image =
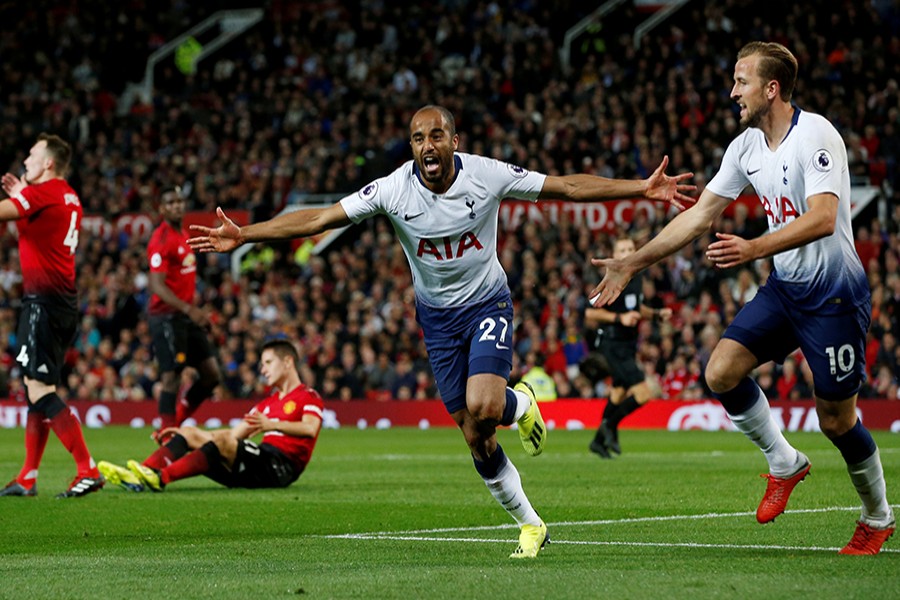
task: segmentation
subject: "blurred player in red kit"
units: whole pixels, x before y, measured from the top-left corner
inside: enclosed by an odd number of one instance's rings
[[[9,173],[2,176],[2,187],[8,198],[0,201],[0,222],[17,221],[19,251],[24,292],[17,333],[18,348],[15,359],[22,373],[28,397],[28,412],[25,437],[25,460],[19,475],[0,491],[0,496],[36,496],[38,470],[51,429],[76,461],[77,474],[69,488],[56,498],[79,497],[103,488],[104,482],[86,446],[80,423],[57,393],[65,353],[74,340],[78,322],[75,261],[83,208],[78,196],[65,179],[72,155],[70,145],[58,136],[41,133],[24,161],[26,172],[21,178]]]
[[[181,228],[186,205],[179,187],[172,186],[163,188],[159,205],[162,221],[152,234],[148,244],[149,286],[152,293],[148,307],[149,321],[154,351],[161,375],[162,388],[159,400],[160,431],[180,424],[191,415],[204,400],[208,398],[221,380],[220,370],[205,328],[209,324],[205,312],[194,303],[196,287],[196,260],[193,250],[187,243],[188,237]],[[187,365],[197,369],[199,376],[186,393],[182,402],[178,404],[177,399],[181,373]]]

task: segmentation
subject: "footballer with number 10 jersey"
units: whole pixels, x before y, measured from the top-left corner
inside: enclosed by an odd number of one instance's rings
[[[770,232],[778,231],[809,210],[808,198],[823,193],[832,193],[838,198],[837,215],[834,234],[774,255],[774,270],[771,281],[797,306],[808,312],[844,312],[869,300],[869,285],[862,265],[856,253],[851,226],[850,203],[851,190],[846,149],[841,136],[830,122],[822,116],[795,108],[791,128],[784,140],[774,152],[768,149],[764,133],[759,128],[748,128],[728,146],[719,171],[707,185],[711,192],[723,197],[736,198],[748,184],[752,185],[764,208]]]

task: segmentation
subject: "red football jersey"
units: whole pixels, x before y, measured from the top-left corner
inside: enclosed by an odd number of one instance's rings
[[[82,205],[77,195],[64,179],[53,179],[39,184],[28,185],[22,191],[11,198],[18,210],[20,218],[16,223],[18,231],[18,242],[24,293],[28,295],[54,295],[75,296],[75,253],[77,248],[82,217]]]
[[[294,390],[280,399],[278,392],[257,404],[251,411],[260,412],[270,419],[277,421],[284,421],[301,422],[305,414],[313,414],[322,420],[324,407],[321,397],[316,391],[301,384]],[[271,431],[264,434],[262,442],[276,447],[302,471],[309,461],[318,438],[318,433],[314,438],[290,436],[278,431]]]
[[[196,279],[196,258],[191,247],[187,243],[189,236],[182,230],[174,228],[164,220],[154,231],[148,243],[148,260],[151,272],[160,272],[165,274],[165,283],[175,294],[180,299],[190,304],[194,302]],[[166,303],[157,294],[151,294],[148,312],[152,314],[160,314],[178,312],[175,308]]]

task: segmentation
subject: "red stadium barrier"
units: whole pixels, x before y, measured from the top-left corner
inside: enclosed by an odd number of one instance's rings
[[[324,426],[328,428],[351,427],[367,428],[455,426],[440,401],[385,401],[326,402]],[[622,422],[622,429],[697,430],[729,430],[734,429],[721,405],[714,401],[670,401],[654,400]],[[151,424],[156,415],[156,405],[153,401],[109,403],[74,401],[69,403],[87,427],[94,428],[112,424],[139,427]],[[549,427],[567,429],[597,428],[605,404],[605,400],[560,400],[540,404]],[[818,421],[813,401],[772,402],[773,416],[786,431],[818,431]],[[866,400],[858,403],[858,412],[868,428],[900,433],[900,401]],[[226,401],[204,404],[194,417],[201,426],[219,427],[239,418],[254,405],[254,401]],[[23,402],[1,401],[0,406],[0,428],[24,427],[27,409]]]

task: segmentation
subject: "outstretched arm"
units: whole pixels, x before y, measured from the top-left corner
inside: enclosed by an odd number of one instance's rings
[[[280,215],[270,220],[241,227],[234,223],[221,208],[217,208],[217,216],[222,222],[221,226],[214,228],[192,224],[189,228],[201,234],[188,240],[192,248],[201,252],[228,252],[245,243],[252,242],[275,241],[311,236],[328,230],[351,224],[340,202],[328,207],[300,210]]]
[[[597,176],[582,174],[563,176],[548,176],[539,195],[539,199],[554,199],[585,202],[642,197],[669,203],[681,210],[696,201],[686,193],[697,189],[694,185],[682,183],[693,176],[693,173],[684,173],[674,176],[665,175],[669,157],[665,156],[659,166],[649,178],[642,180],[609,179]]]
[[[713,222],[732,200],[714,194],[706,189],[695,206],[688,210],[679,214],[663,228],[659,234],[639,250],[623,259],[592,259],[592,264],[606,270],[603,279],[591,292],[590,299],[592,305],[599,307],[608,305],[616,299],[631,279],[639,272],[662,259],[674,253],[709,229]]]

